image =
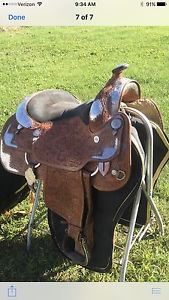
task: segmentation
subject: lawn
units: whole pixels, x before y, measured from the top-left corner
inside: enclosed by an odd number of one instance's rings
[[[127,77],[138,80],[141,85],[143,97],[152,98],[158,105],[163,116],[165,132],[169,133],[169,27],[58,27],[34,28],[26,27],[13,30],[0,31],[0,129],[9,116],[15,111],[17,106],[24,97],[35,91],[50,88],[63,88],[76,95],[83,101],[93,98],[110,76],[112,68],[119,63],[128,62],[130,66],[126,73]],[[112,272],[108,274],[99,274],[71,264],[59,254],[51,239],[47,221],[47,217],[33,232],[32,247],[29,255],[26,250],[26,241],[27,225],[29,218],[29,202],[25,200],[11,211],[10,215],[0,215],[0,281],[118,281],[119,261],[123,252],[118,247],[124,247],[125,240],[124,235],[119,232],[116,236],[116,245],[114,257],[114,266]],[[135,245],[131,252],[126,281],[169,281],[169,190],[168,186],[169,166],[165,166],[154,192],[154,198],[162,216],[165,226],[165,236],[161,237],[155,222],[145,239]],[[47,211],[42,198],[36,216],[45,215]]]

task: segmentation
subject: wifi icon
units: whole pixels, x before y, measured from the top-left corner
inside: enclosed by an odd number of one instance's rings
[[[37,2],[37,5],[40,6],[42,5],[42,2]]]

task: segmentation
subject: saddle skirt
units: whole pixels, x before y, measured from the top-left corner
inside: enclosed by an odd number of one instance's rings
[[[3,138],[1,141],[1,152],[2,162],[5,168],[18,175],[23,175],[28,167],[27,159],[25,161],[25,154],[29,159],[30,165],[34,166],[39,164],[69,171],[77,171],[85,167],[89,171],[94,172],[99,162],[100,164],[100,168],[105,166],[106,162],[110,164],[109,169],[111,168],[111,174],[106,174],[102,176],[103,171],[99,172],[99,176],[95,176],[93,181],[95,188],[100,186],[101,190],[113,190],[117,189],[126,183],[130,175],[131,159],[131,142],[129,138],[130,134],[130,122],[127,116],[121,113],[117,113],[114,119],[110,119],[100,131],[95,134],[91,133],[87,126],[82,121],[79,117],[72,118],[54,123],[47,129],[40,129],[38,132],[40,137],[34,137],[34,132],[38,129],[32,130],[23,128],[18,131],[18,123],[16,120],[15,116],[10,118],[3,130]],[[117,133],[115,132],[112,127],[113,120],[118,120],[122,124]],[[124,178],[119,178],[112,174],[112,170],[116,170],[124,173]],[[105,183],[101,184],[101,177],[105,177]],[[85,140],[85,145],[81,146]]]

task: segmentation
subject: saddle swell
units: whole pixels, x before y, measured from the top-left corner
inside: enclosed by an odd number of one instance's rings
[[[94,132],[101,128],[113,115],[119,111],[121,102],[130,103],[140,99],[141,93],[140,87],[137,81],[122,77],[122,71],[126,69],[129,66],[126,64],[124,65],[120,65],[113,69],[113,74],[109,81],[108,81],[104,87],[97,95],[91,107],[90,112],[90,121],[89,125],[92,132]]]
[[[113,75],[102,90],[98,93],[94,100],[88,103],[80,103],[76,97],[62,90],[47,90],[36,93],[26,98],[19,106],[15,114],[8,120],[3,129],[1,143],[1,158],[3,166],[10,172],[25,177],[30,187],[34,185],[35,179],[42,180],[44,188],[44,197],[46,205],[49,209],[49,223],[52,235],[62,253],[74,262],[100,272],[110,270],[112,259],[112,238],[116,225],[120,220],[127,209],[132,205],[141,182],[144,166],[144,151],[137,130],[133,129],[134,123],[132,118],[125,111],[122,101],[128,105],[140,102],[140,88],[138,82],[122,77],[122,71],[128,67],[124,65],[120,65],[113,70]],[[138,131],[142,130],[140,125]]]

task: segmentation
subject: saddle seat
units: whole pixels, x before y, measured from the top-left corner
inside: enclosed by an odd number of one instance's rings
[[[47,90],[40,91],[29,96],[18,106],[16,113],[16,119],[20,125],[26,128],[32,128],[39,127],[40,123],[44,123],[55,120],[61,118],[65,115],[67,115],[73,110],[80,105],[79,100],[74,96],[67,92],[63,90],[53,89],[49,89]]]

